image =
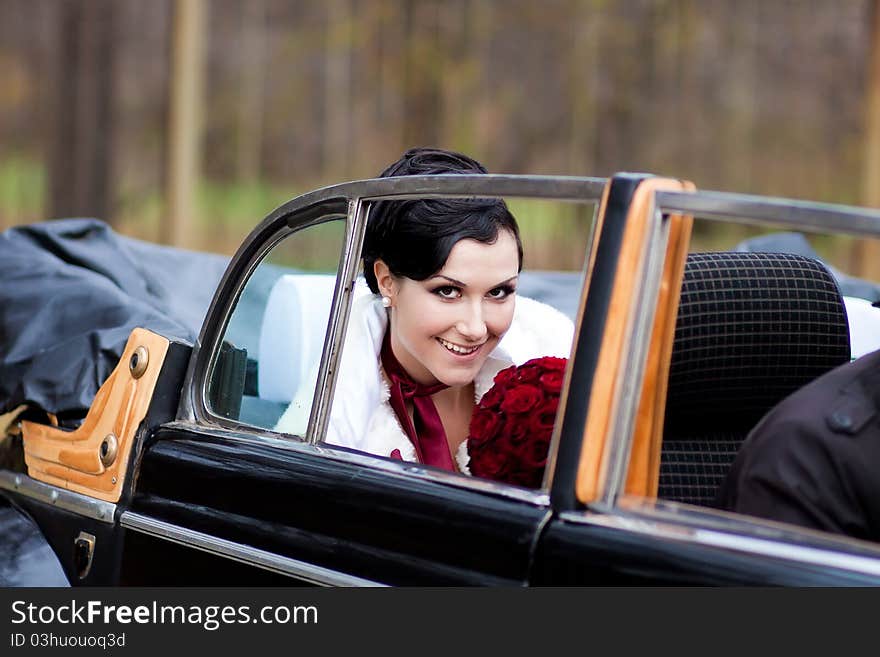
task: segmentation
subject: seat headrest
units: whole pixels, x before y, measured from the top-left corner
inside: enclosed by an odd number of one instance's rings
[[[258,394],[261,399],[289,403],[314,370],[323,349],[336,280],[336,276],[331,274],[288,274],[280,277],[274,284],[268,297],[260,330],[257,381]],[[355,282],[353,299],[370,293],[363,278],[359,277]]]
[[[259,397],[273,401],[289,402],[315,362],[320,356],[326,331],[336,278],[332,275],[291,274],[281,276],[274,284],[268,298],[260,331],[257,382]]]
[[[880,308],[876,307],[869,301],[863,298],[844,296],[850,331],[851,354],[854,359],[880,349]]]
[[[713,426],[733,431],[750,429],[763,414],[787,395],[831,369],[850,360],[850,343],[846,309],[834,277],[820,261],[799,255],[776,253],[719,252],[689,254],[685,269],[671,362],[667,400],[666,431],[693,430],[693,425]]]

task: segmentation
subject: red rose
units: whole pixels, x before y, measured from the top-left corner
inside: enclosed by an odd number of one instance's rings
[[[527,421],[528,433],[538,436],[550,436],[554,427],[556,415],[556,409],[551,410],[543,409],[530,415]]]
[[[521,413],[529,410],[539,404],[543,397],[542,391],[533,385],[523,384],[509,389],[504,399],[501,404],[501,411],[508,413]]]
[[[498,372],[493,379],[495,386],[493,387],[505,387],[514,379],[516,372],[516,366],[511,366]]]
[[[477,407],[472,417],[469,429],[469,436],[474,437],[481,442],[490,440],[496,436],[503,424],[503,419],[499,414],[491,410],[481,408]]]
[[[510,442],[514,445],[521,443],[529,435],[529,427],[528,422],[518,417],[510,416],[504,423],[504,434],[509,438]]]
[[[539,378],[539,382],[544,390],[553,394],[558,394],[561,390],[563,384],[564,372],[555,370],[542,374]]]
[[[489,389],[482,397],[479,403],[479,408],[490,409],[496,409],[500,404],[503,399],[503,386],[496,385]]]
[[[537,381],[541,375],[542,371],[538,365],[533,365],[525,364],[520,367],[516,375],[516,381],[523,383],[532,383]]]
[[[532,439],[522,444],[516,452],[518,459],[521,468],[530,469],[543,469],[545,465],[549,450],[549,434],[543,437],[531,436]]]
[[[470,457],[469,469],[473,475],[501,482],[532,488],[540,487],[542,483],[566,365],[566,359],[545,357],[531,360],[518,367],[507,368],[496,375],[493,387],[484,395],[474,412],[469,429],[467,451]]]
[[[556,357],[540,357],[542,358],[533,359],[524,363],[522,367],[525,367],[535,365],[545,372],[550,371],[564,371],[567,364],[567,359]]]
[[[542,408],[542,412],[547,413],[551,413],[555,414],[557,412],[559,404],[559,398],[558,394],[545,398],[545,402]]]
[[[474,476],[482,477],[494,480],[503,480],[504,475],[508,472],[508,450],[500,449],[493,442],[487,441],[474,446],[469,438],[468,443],[468,451],[470,458],[469,469]]]

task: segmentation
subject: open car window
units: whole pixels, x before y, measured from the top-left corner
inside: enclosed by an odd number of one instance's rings
[[[378,450],[357,443],[334,423],[333,406],[358,400],[376,391],[356,387],[360,369],[347,370],[346,356],[359,305],[374,299],[358,266],[363,233],[371,208],[370,194],[349,197],[347,218],[338,213],[342,198],[336,196],[330,221],[314,221],[279,240],[267,231],[265,253],[244,279],[238,297],[231,300],[225,327],[216,339],[205,342],[213,349],[202,394],[208,421],[261,437],[294,436],[325,448],[316,453],[364,463],[367,456],[383,469],[402,464],[392,450]],[[567,360],[573,342],[588,251],[601,182],[588,179],[553,181],[482,176],[457,176],[455,181],[468,195],[497,183],[519,224],[525,254],[517,290],[519,306],[532,325],[517,320],[508,334],[512,341],[538,343],[529,349],[515,348],[509,365],[520,364],[531,358],[550,355]],[[404,470],[449,481],[447,473],[421,466]],[[422,183],[425,197],[435,195],[433,178]],[[492,480],[492,484],[524,485],[504,478]],[[527,488],[539,488],[545,471],[542,461],[538,482]],[[554,429],[553,417],[544,417],[544,424]],[[370,427],[355,423],[350,429],[361,431]],[[480,394],[494,384],[490,375]],[[288,224],[296,223],[296,212],[287,217]],[[215,313],[223,312],[218,302]]]
[[[523,267],[516,284],[516,309],[510,327],[475,380],[475,392],[480,399],[493,385],[493,378],[499,367],[505,368],[544,356],[568,359],[574,337],[574,326],[583,280],[585,260],[597,205],[592,201],[577,203],[513,197],[504,199],[518,223],[524,252]],[[380,308],[380,298],[368,289],[362,271],[355,282],[350,312],[346,320],[347,330],[341,346],[329,420],[322,441],[326,446],[392,460],[413,461],[416,457],[408,452],[410,446],[382,393],[388,382],[380,367],[378,349],[387,326],[385,311]],[[503,467],[491,481],[519,485],[527,479],[512,477]],[[453,454],[457,468],[466,468],[470,457],[466,444]],[[287,433],[291,408],[278,426]],[[540,487],[544,469],[542,464],[534,487]],[[514,469],[516,459],[511,455],[509,469]],[[505,413],[497,410],[501,422],[505,422]],[[548,422],[553,424],[556,406]],[[491,370],[488,361],[497,361]]]
[[[264,429],[273,429],[284,411],[292,406],[298,414],[291,421],[289,434],[305,436],[315,390],[318,365],[324,345],[345,233],[345,218],[331,218],[325,221],[299,229],[275,244],[249,277],[232,311],[213,363],[207,386],[207,404],[210,411],[221,418]]]

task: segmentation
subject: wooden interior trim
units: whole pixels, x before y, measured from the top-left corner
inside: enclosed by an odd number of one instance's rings
[[[142,328],[136,328],[131,333],[119,362],[97,393],[82,424],[72,431],[24,420],[21,424],[25,460],[31,478],[110,502],[117,502],[120,497],[136,432],[147,412],[160,371],[169,347],[169,340]],[[132,356],[139,347],[145,347],[149,356],[146,371],[138,378],[133,377],[129,366]],[[101,444],[109,433],[116,437],[116,457],[105,466],[101,458]]]
[[[17,421],[19,416],[27,409],[27,405],[22,404],[8,412],[0,415],[0,444],[8,435],[17,434],[19,430]]]
[[[604,489],[609,456],[608,441],[611,421],[616,410],[618,382],[622,373],[621,353],[625,346],[624,341],[631,321],[634,292],[640,284],[638,266],[643,259],[651,225],[650,218],[645,215],[654,208],[653,195],[656,191],[683,191],[687,187],[681,181],[663,178],[647,178],[636,188],[627,215],[622,245],[618,258],[615,279],[605,326],[583,434],[583,440],[576,482],[576,493],[580,502],[587,504],[597,500]]]
[[[669,234],[660,288],[647,359],[629,460],[625,488],[626,493],[656,499],[659,486],[660,463],[668,382],[681,288],[693,224],[692,216],[675,214],[669,216]],[[682,191],[695,191],[695,186],[690,182],[682,181]]]

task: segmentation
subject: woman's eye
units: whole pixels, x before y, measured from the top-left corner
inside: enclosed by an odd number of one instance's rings
[[[487,296],[492,299],[497,300],[501,300],[506,298],[510,295],[514,293],[514,289],[507,287],[500,287],[494,289],[489,292]]]
[[[448,299],[454,299],[460,297],[460,290],[453,286],[442,286],[434,290],[434,293],[443,298]]]

